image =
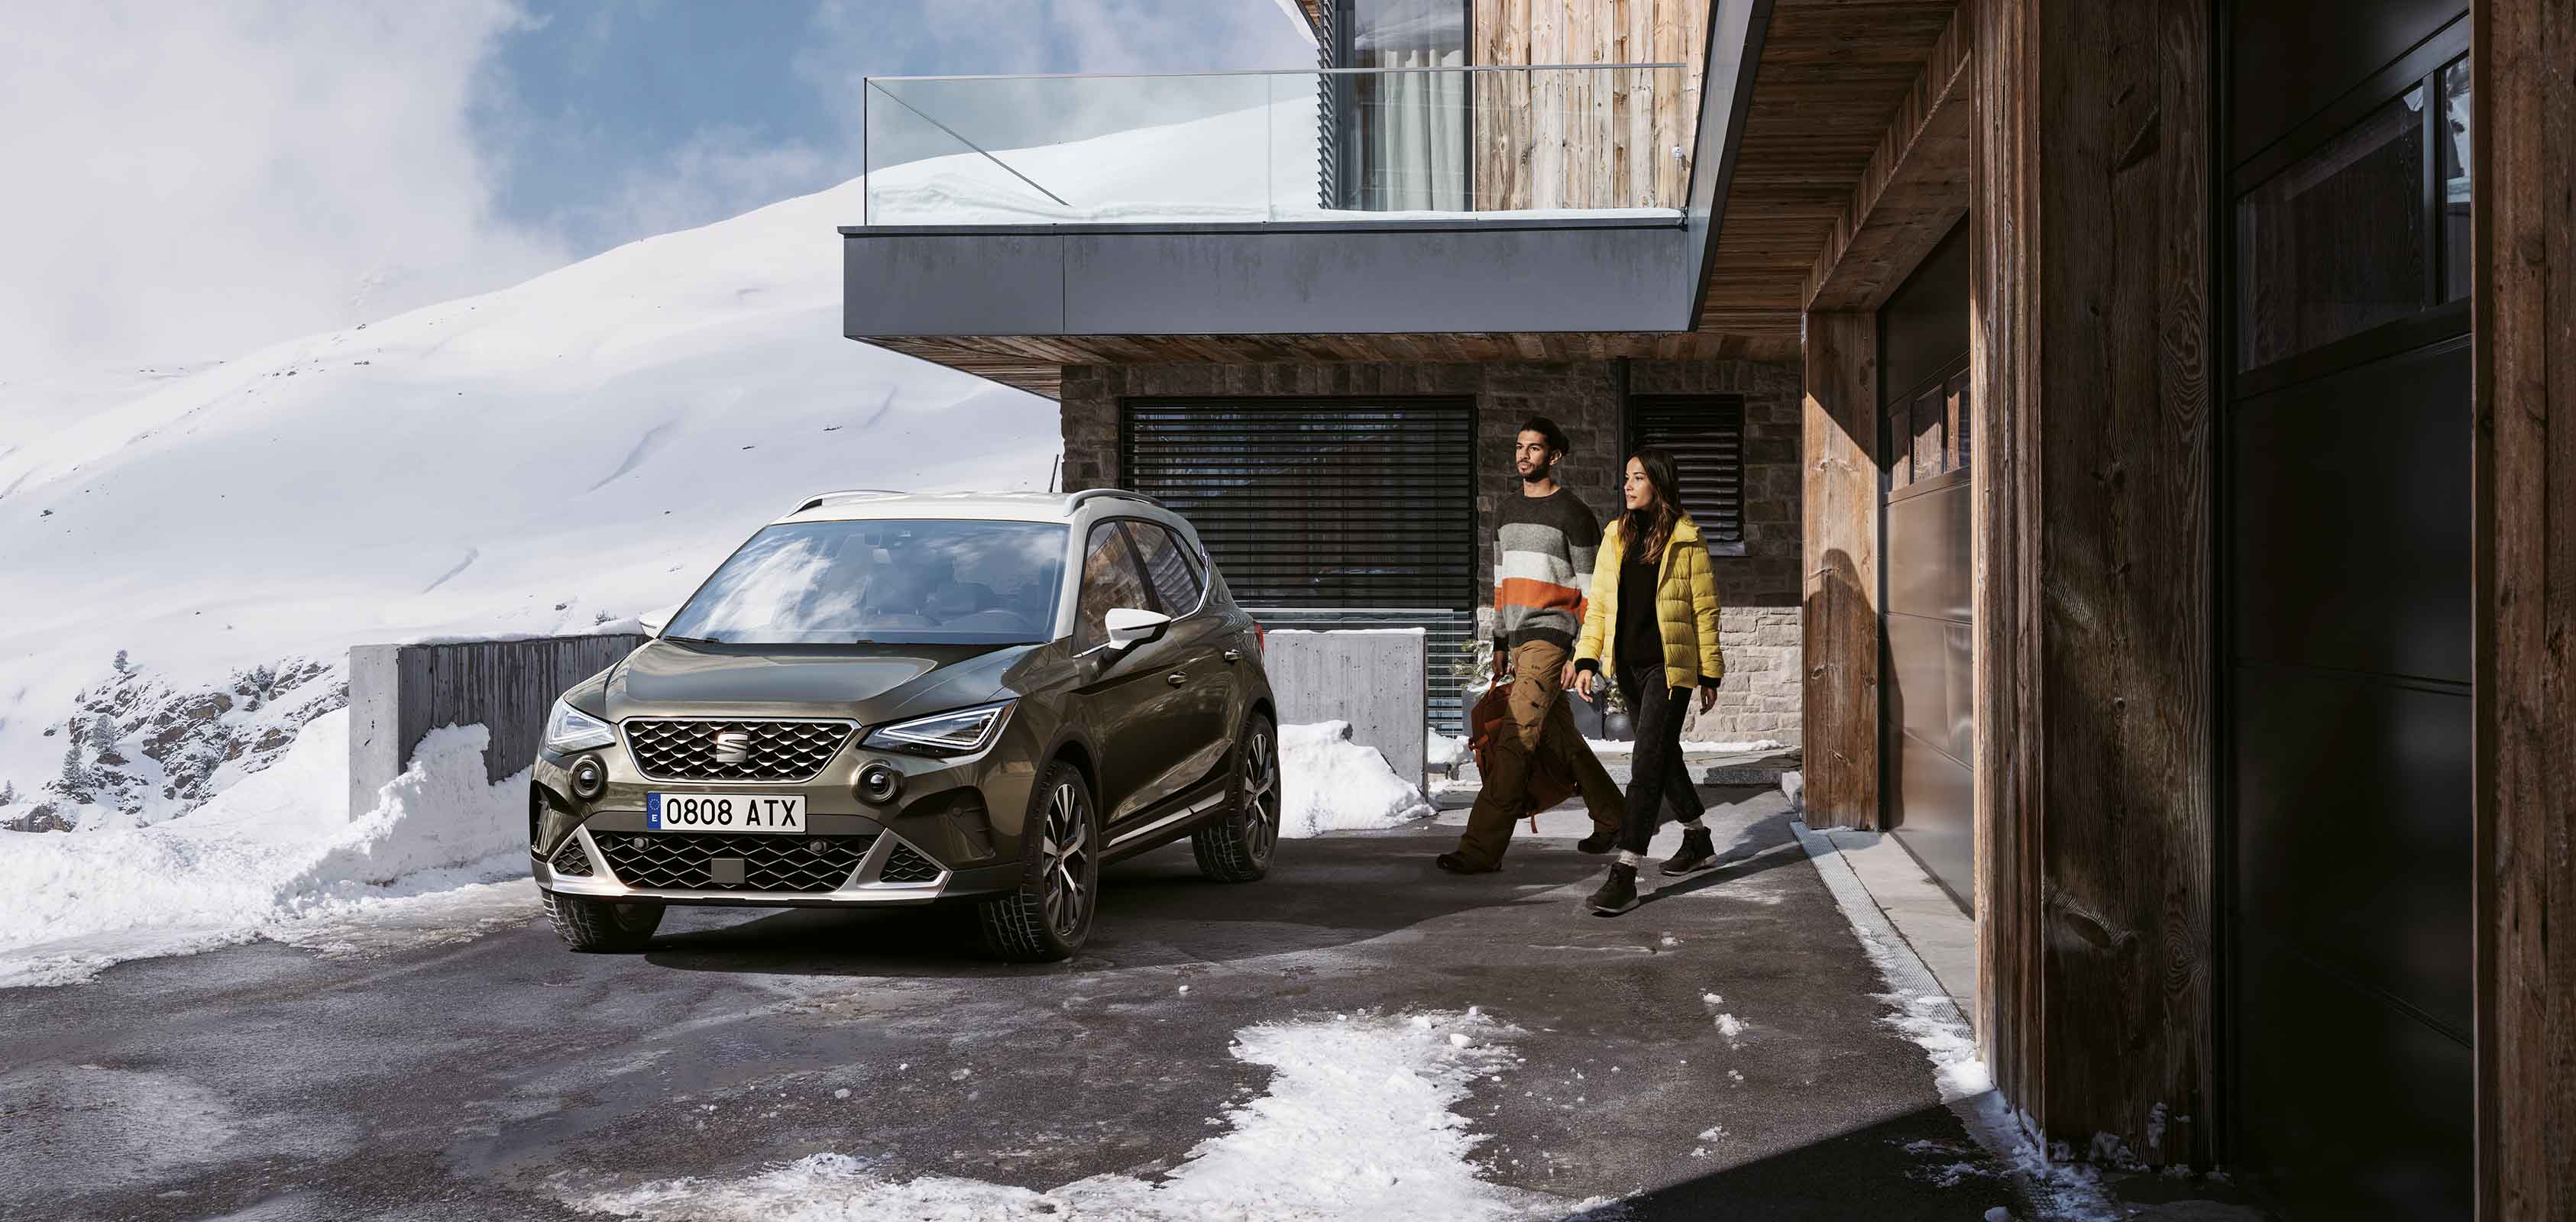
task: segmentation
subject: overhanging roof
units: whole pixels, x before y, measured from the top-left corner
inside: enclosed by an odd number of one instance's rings
[[[1889,126],[1952,22],[1955,0],[1713,0],[1689,201],[1678,217],[1515,218],[1507,213],[1454,220],[1294,222],[1270,224],[1090,224],[844,227],[846,334],[1051,395],[1063,364],[1175,361],[1476,360],[1626,356],[1795,358],[1809,277]]]

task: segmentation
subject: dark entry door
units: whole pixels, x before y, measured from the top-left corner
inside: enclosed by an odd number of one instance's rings
[[[2445,67],[2467,48],[2466,22],[2449,3],[2233,5],[2232,171],[2221,191],[2226,226],[2219,526],[2224,624],[2222,867],[2229,893],[2228,1160],[2273,1194],[2289,1218],[2467,1218],[2472,1212],[2472,423],[2467,278],[2466,73]]]
[[[1973,583],[1969,469],[1973,451],[1967,402],[1968,252],[1964,225],[1931,254],[1880,311],[1883,592],[1884,667],[1882,745],[1886,825],[1964,910],[1975,911],[1973,807]]]

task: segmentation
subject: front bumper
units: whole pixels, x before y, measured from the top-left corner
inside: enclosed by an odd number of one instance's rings
[[[912,905],[1010,891],[1021,882],[1023,823],[1034,781],[1031,745],[1020,741],[1021,725],[1014,724],[986,751],[967,758],[932,758],[869,750],[854,741],[842,747],[814,777],[797,783],[654,781],[639,772],[624,742],[567,756],[540,751],[531,777],[529,830],[533,877],[541,889],[557,894],[662,904],[832,907]],[[730,849],[687,854],[676,872],[667,860],[638,865],[637,854],[648,842],[655,857],[663,845],[683,845],[693,833],[649,832],[644,811],[647,793],[795,793],[807,799],[807,837],[868,842],[857,863],[825,890],[816,857],[785,861],[801,838],[777,833],[736,840],[750,854],[727,863],[736,873],[687,868],[713,857],[733,857]],[[896,800],[874,805],[855,796],[856,777],[868,766],[881,763],[897,769],[904,781]],[[596,758],[608,773],[604,792],[588,802],[574,798],[569,771],[584,756]],[[794,889],[763,887],[761,858],[798,876]],[[556,868],[557,855],[575,848],[588,873]]]

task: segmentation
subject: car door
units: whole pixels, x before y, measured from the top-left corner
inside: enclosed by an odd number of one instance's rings
[[[1141,520],[1126,523],[1165,613],[1175,617],[1165,634],[1173,650],[1167,690],[1147,715],[1158,736],[1156,749],[1164,771],[1151,785],[1164,796],[1183,794],[1222,769],[1232,734],[1238,669],[1225,653],[1240,650],[1228,623],[1209,606],[1208,583],[1198,553],[1167,525]]]
[[[1097,760],[1104,824],[1112,834],[1161,796],[1156,788],[1171,764],[1156,734],[1156,719],[1166,715],[1177,662],[1183,655],[1171,632],[1122,651],[1109,646],[1105,623],[1108,612],[1119,607],[1163,611],[1134,541],[1121,519],[1096,522],[1088,532],[1071,647],[1083,672],[1075,692],[1079,722],[1091,729],[1101,757]]]

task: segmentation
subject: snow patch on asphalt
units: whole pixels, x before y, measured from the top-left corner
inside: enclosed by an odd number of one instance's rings
[[[1417,786],[1397,776],[1379,750],[1351,741],[1351,727],[1345,720],[1279,727],[1283,809],[1281,835],[1286,838],[1309,838],[1329,832],[1389,828],[1435,813]]]
[[[435,729],[423,740],[410,768],[382,789],[373,808],[351,816],[346,788],[348,713],[342,709],[315,719],[277,764],[234,785],[194,812],[147,827],[48,833],[0,832],[0,987],[56,985],[85,981],[108,966],[135,958],[196,952],[265,938],[323,949],[359,949],[419,938],[450,940],[504,919],[526,919],[533,895],[525,878],[524,774],[488,783],[482,756],[489,734],[480,726]]]
[[[1253,1026],[1239,1031],[1233,1055],[1274,1071],[1269,1092],[1225,1114],[1230,1130],[1201,1144],[1159,1182],[1116,1174],[1094,1176],[1043,1192],[952,1176],[891,1179],[865,1157],[825,1152],[739,1178],[688,1177],[572,1197],[566,1202],[585,1211],[661,1222],[745,1220],[812,1222],[889,1218],[997,1222],[1025,1219],[1221,1222],[1225,1220],[1471,1222],[1564,1217],[1593,1205],[1485,1182],[1471,1158],[1482,1140],[1456,1110],[1476,1080],[1503,1071],[1514,1059],[1497,1041],[1514,1030],[1474,1014],[1375,1015]]]

